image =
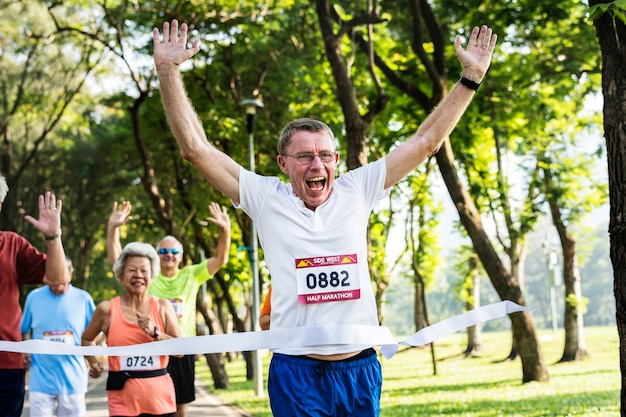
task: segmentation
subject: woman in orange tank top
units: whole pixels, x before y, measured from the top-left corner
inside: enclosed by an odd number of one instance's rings
[[[125,290],[121,296],[100,303],[95,310],[92,320],[82,336],[82,346],[94,346],[101,331],[106,335],[107,346],[125,346],[180,337],[180,330],[174,309],[169,301],[148,295],[148,288],[153,278],[159,274],[159,260],[156,251],[151,245],[138,242],[133,242],[126,245],[114,265],[114,271],[117,278],[124,284]],[[136,354],[129,356],[108,356],[109,374],[107,381],[109,416],[174,416],[176,411],[175,394],[172,380],[167,372],[168,356],[142,355],[139,349]],[[102,363],[92,356],[86,356],[90,368],[89,373],[94,378],[100,377],[104,368]]]

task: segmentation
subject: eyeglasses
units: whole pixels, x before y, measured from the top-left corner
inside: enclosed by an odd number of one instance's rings
[[[295,159],[298,164],[303,165],[310,165],[313,161],[317,155],[323,163],[329,163],[334,161],[336,152],[327,151],[323,151],[318,154],[308,153],[302,153],[295,155],[284,154],[284,156],[290,157]]]
[[[161,248],[157,250],[160,255],[165,255],[169,253],[172,253],[174,256],[182,252],[178,249],[174,248]]]

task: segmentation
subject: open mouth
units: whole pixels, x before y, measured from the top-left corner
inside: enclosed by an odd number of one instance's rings
[[[319,191],[323,190],[326,182],[325,178],[321,176],[317,177],[314,177],[307,180],[306,183],[310,190],[315,191]]]
[[[130,281],[131,285],[131,286],[136,287],[142,287],[146,285],[145,280],[141,279],[134,279]]]

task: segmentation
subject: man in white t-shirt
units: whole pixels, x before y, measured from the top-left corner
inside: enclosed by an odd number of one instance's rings
[[[466,50],[458,38],[453,46],[463,67],[460,80],[413,136],[380,160],[336,177],[339,155],[334,135],[326,124],[312,119],[299,119],[286,126],[279,137],[277,161],[282,171],[289,176],[289,184],[276,178],[260,176],[243,168],[229,156],[211,145],[186,94],[179,66],[199,52],[199,40],[187,47],[187,25],[174,20],[163,25],[162,40],[158,29],[154,29],[154,56],[165,110],[183,157],[191,162],[208,181],[249,215],[255,224],[272,280],[271,329],[341,324],[350,325],[378,325],[376,307],[368,270],[366,232],[370,214],[377,202],[388,194],[388,190],[439,149],[464,112],[488,69],[497,38],[487,26],[473,28]],[[380,364],[371,345],[343,344],[276,349],[269,368],[268,389],[273,416],[329,415],[336,416],[375,416],[379,415],[382,380]]]

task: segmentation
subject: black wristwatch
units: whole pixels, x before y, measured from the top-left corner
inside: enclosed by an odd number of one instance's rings
[[[160,329],[159,328],[155,326],[154,331],[153,335],[152,333],[152,338],[156,340],[159,336],[161,333]]]

